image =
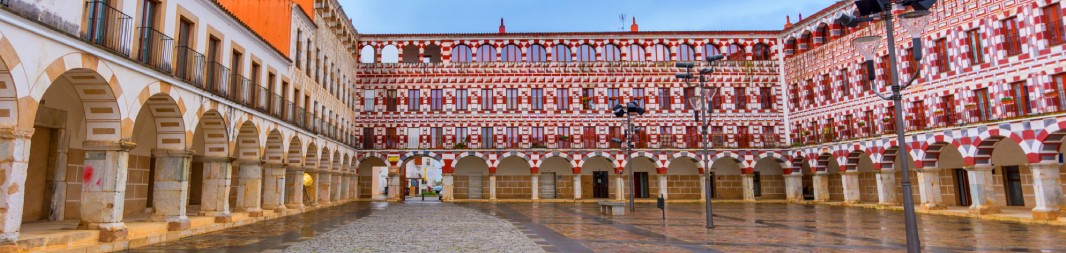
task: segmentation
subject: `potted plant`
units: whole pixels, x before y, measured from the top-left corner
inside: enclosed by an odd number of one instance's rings
[[[863,121],[858,121],[857,120],[856,125],[860,127],[864,127],[865,126],[865,122]]]
[[[806,136],[810,135],[810,132],[807,130],[803,130],[802,133],[802,135]]]
[[[1052,98],[1058,97],[1058,91],[1056,90],[1049,90],[1044,94],[1046,98],[1047,97]]]
[[[561,141],[566,141],[570,139],[571,138],[567,135],[561,135],[557,138]]]
[[[828,134],[832,133],[832,128],[831,127],[827,127],[823,128],[823,134]]]
[[[1013,105],[1015,101],[1014,101],[1013,97],[1008,96],[1000,99],[1001,102],[1006,105]]]
[[[891,118],[885,117],[887,118],[882,118],[882,121],[886,123],[888,123],[892,122],[893,119]]]
[[[940,109],[938,109],[933,112],[934,115],[940,116],[945,114],[944,110]]]
[[[977,104],[975,103],[969,103],[965,105],[965,108],[968,109],[973,109],[977,108]]]
[[[847,126],[845,125],[839,125],[836,127],[840,130],[845,130]]]

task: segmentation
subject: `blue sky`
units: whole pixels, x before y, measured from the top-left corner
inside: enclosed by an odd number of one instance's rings
[[[794,23],[798,14],[810,15],[831,5],[838,0],[691,0],[687,1],[671,0],[339,0],[360,33],[473,33],[496,32],[501,17],[505,18],[508,32],[618,31],[629,27],[629,17],[624,24],[618,19],[620,15],[635,16],[642,31],[687,30],[770,30],[781,29],[787,16],[791,16]]]

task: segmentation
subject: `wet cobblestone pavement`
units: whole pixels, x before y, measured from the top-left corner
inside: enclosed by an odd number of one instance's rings
[[[302,214],[132,250],[136,252],[246,252],[269,251],[336,252],[368,251],[379,252],[462,252],[505,251],[528,252],[529,241],[550,252],[900,252],[904,250],[903,212],[849,207],[785,204],[715,203],[715,229],[704,229],[703,204],[668,204],[665,221],[654,204],[638,204],[636,213],[612,217],[601,215],[595,203],[462,203],[458,204],[390,203],[353,203],[328,209]],[[1066,227],[979,220],[970,218],[919,214],[918,219],[923,249],[928,252],[1066,252]],[[440,215],[443,222],[429,227],[436,234],[448,233],[447,225],[459,221],[452,233],[434,241],[433,235],[423,236],[415,226],[424,226],[424,221],[390,222],[407,219],[397,213]],[[524,235],[528,240],[506,236],[471,238],[473,242],[483,244],[484,248],[449,247],[465,233],[473,235],[487,232]],[[500,218],[481,224],[487,216],[470,215],[471,211]],[[499,226],[500,220],[512,223],[517,232],[509,231],[510,226]],[[423,238],[418,242],[404,241],[403,236]],[[409,248],[380,246],[391,244],[410,244]],[[395,238],[384,237],[381,233],[394,233]],[[485,225],[485,232],[473,229]],[[306,247],[317,243],[320,247]]]

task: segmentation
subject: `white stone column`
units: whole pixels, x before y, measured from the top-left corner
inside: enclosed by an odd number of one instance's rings
[[[284,190],[285,194],[284,201],[286,209],[290,209],[297,212],[302,211],[304,207],[303,203],[304,181],[304,168],[299,165],[290,165],[286,167],[285,186]]]
[[[354,172],[353,172],[350,178],[351,182],[349,191],[351,195],[351,199],[356,200],[360,199],[359,198],[359,191],[358,187],[359,183],[359,175]]]
[[[532,194],[531,199],[534,200],[538,200],[539,198],[539,174],[532,174],[531,177],[531,192]]]
[[[126,240],[128,233],[128,229],[122,221],[123,215],[128,165],[129,150],[135,148],[136,144],[130,142],[86,141],[83,146],[85,150],[84,169],[80,206],[81,222],[78,229],[89,229],[100,230],[100,241],[107,242]]]
[[[784,175],[786,199],[789,201],[803,201],[804,199],[802,189],[802,174],[788,174]]]
[[[999,212],[999,208],[996,203],[992,171],[994,166],[988,165],[975,165],[966,168],[969,178],[971,196],[972,204],[969,208],[969,212],[975,214],[990,214]]]
[[[814,201],[821,202],[825,202],[829,200],[828,180],[828,176],[827,172],[821,171],[817,171],[813,177],[813,185]]]
[[[658,183],[659,195],[663,197],[664,200],[669,199],[668,196],[668,176],[664,174],[659,174],[658,177]]]
[[[330,172],[326,170],[320,170],[316,172],[317,191],[317,202],[314,204],[317,206],[327,206],[331,204],[331,187],[332,185]],[[400,190],[399,188],[395,188],[390,185],[390,195],[393,191]]]
[[[616,195],[615,200],[620,201],[622,201],[626,199],[626,190],[625,181],[626,179],[620,174],[614,174],[615,180],[615,185]]]
[[[941,193],[941,185],[939,175],[939,168],[916,168],[920,197],[920,208],[928,210],[943,209],[947,207],[943,203],[943,199]]]
[[[1060,209],[1065,203],[1060,176],[1060,170],[1063,164],[1053,163],[1042,163],[1038,164],[1031,164],[1030,168],[1032,172],[1036,206],[1032,211],[1032,218],[1035,220],[1057,220],[1060,215]]]
[[[272,210],[276,213],[281,213],[285,211],[286,177],[287,172],[284,165],[279,163],[264,163],[263,196],[262,209]]]
[[[443,187],[442,200],[447,201],[454,201],[454,173],[447,173],[442,175],[442,181]]]
[[[32,130],[23,131],[18,129],[6,128],[0,130],[0,189],[9,189],[0,192],[0,207],[5,207],[0,209],[0,252],[18,252],[17,244],[22,219],[25,194],[25,187],[31,144]]]
[[[345,182],[343,178],[342,172],[336,171],[331,171],[330,176],[331,174],[331,200],[334,204],[338,204],[342,203],[345,199],[343,195],[343,190],[345,186],[346,188]]]
[[[148,220],[168,222],[168,231],[177,231],[190,229],[190,221],[186,214],[188,205],[190,168],[192,152],[188,150],[170,150],[154,149],[153,153],[155,157],[155,165],[152,213]]]
[[[389,183],[388,199],[391,201],[402,201],[405,197],[403,193],[402,185],[400,181],[400,173],[402,173],[401,168],[397,166],[390,166],[388,171]]]
[[[899,205],[899,202],[895,193],[896,179],[895,169],[882,169],[876,172],[876,178],[879,203],[881,205]]]
[[[755,201],[754,190],[754,174],[742,174],[742,194],[743,200],[748,201]]]
[[[228,157],[202,157],[203,165],[203,181],[200,211],[201,215],[215,217],[215,223],[227,223],[232,221],[232,218],[229,205],[229,195],[231,184],[231,172],[232,168],[231,163],[232,159]]]
[[[496,175],[494,174],[490,174],[489,179],[489,190],[490,200],[497,200],[496,185],[497,187],[496,179]]]
[[[261,206],[261,198],[263,174],[262,160],[238,160],[238,180],[236,206],[237,211],[248,213],[249,217],[261,217],[263,213]]]
[[[576,200],[580,200],[581,198],[582,193],[581,182],[581,176],[580,174],[576,174],[574,175],[573,176],[573,182],[574,188],[573,186],[574,199]]]
[[[845,203],[859,203],[861,200],[860,194],[859,177],[859,172],[855,170],[848,170],[841,173],[842,180],[843,192]]]
[[[700,184],[699,182],[700,187],[700,202],[706,202],[706,201],[708,194],[707,190],[708,176],[705,174],[700,173]]]

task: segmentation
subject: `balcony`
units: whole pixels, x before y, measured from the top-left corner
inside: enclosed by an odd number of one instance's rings
[[[207,70],[206,85],[207,91],[223,97],[229,97],[228,92],[230,78],[228,78],[230,69],[217,62],[211,62],[208,66]]]
[[[80,37],[87,42],[103,47],[108,50],[126,57],[130,57],[130,48],[132,29],[132,18],[128,15],[109,5],[104,1],[90,1],[85,3],[86,30],[85,28]]]
[[[204,88],[204,78],[205,56],[191,48],[182,46],[177,48],[177,60],[174,75],[178,78],[197,87]]]
[[[137,39],[138,48],[136,52],[135,60],[143,64],[145,64],[159,71],[166,73],[171,73],[171,55],[173,51],[173,39],[154,29],[149,27],[139,27],[137,32],[138,36]]]

